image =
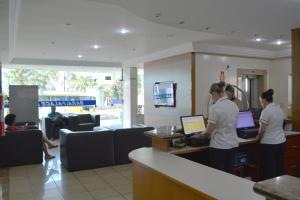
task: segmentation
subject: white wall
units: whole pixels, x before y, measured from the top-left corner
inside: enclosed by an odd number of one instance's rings
[[[215,82],[219,82],[220,71],[225,71],[225,78],[226,82],[236,85],[237,83],[237,68],[246,69],[261,69],[268,70],[271,65],[271,60],[262,59],[248,58],[229,56],[209,55],[197,53],[196,56],[196,114],[202,114],[207,115],[207,105],[209,97],[209,93],[208,93],[210,85]],[[230,70],[226,70],[226,65],[230,65]]]
[[[191,115],[191,54],[183,54],[185,55],[176,56],[160,60],[147,63],[144,64],[144,87],[145,99],[144,116],[146,125],[155,126],[176,125],[180,125],[180,116],[185,115]],[[160,82],[162,81],[173,81],[177,82],[177,100],[175,108],[169,107],[165,107],[155,108],[153,98],[153,86],[154,82]]]
[[[278,59],[274,60],[271,62],[271,66],[269,72],[269,87],[273,89],[274,89],[275,92],[274,97],[274,101],[279,104],[280,104],[283,109],[283,110],[287,115],[288,103],[288,77],[292,72],[292,67],[291,58],[286,58],[282,59]]]

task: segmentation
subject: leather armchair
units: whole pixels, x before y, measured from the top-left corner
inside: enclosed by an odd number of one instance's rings
[[[87,131],[73,132],[69,130],[65,129],[60,129],[60,159],[62,164],[67,170],[71,171],[96,168],[114,165],[114,159],[113,136],[113,131]]]
[[[0,138],[0,165],[5,166],[16,166],[20,165],[33,164],[42,163],[43,161],[42,137],[42,132],[39,130],[26,130],[24,131],[18,131],[6,133],[6,135]]]
[[[92,131],[94,127],[99,126],[100,126],[100,115],[83,114],[79,114],[77,115],[69,116],[68,119],[69,129],[73,131]]]
[[[63,117],[63,124],[59,125],[59,126],[54,124],[52,120],[48,117],[46,117],[42,119],[42,123],[43,129],[48,139],[58,139],[59,137],[59,133],[60,129],[69,127],[68,126],[68,123],[67,125],[68,119],[65,117]]]

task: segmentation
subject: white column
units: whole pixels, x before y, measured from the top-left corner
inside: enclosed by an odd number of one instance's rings
[[[137,112],[138,108],[137,103],[137,68],[135,67],[124,67],[123,70],[123,80],[124,78],[123,87],[124,109],[123,119],[123,123],[126,127],[126,125],[136,124]]]

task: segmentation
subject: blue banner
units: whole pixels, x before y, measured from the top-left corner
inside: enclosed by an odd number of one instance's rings
[[[96,104],[96,100],[76,100],[74,101],[39,101],[38,103],[38,107],[50,107],[52,106],[61,107],[80,106],[95,106]],[[7,103],[5,103],[5,108],[8,108],[9,106],[9,104]]]

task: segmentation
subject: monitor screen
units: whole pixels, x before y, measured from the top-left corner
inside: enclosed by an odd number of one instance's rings
[[[181,117],[182,128],[183,128],[185,134],[188,135],[195,133],[201,132],[206,130],[204,129],[206,129],[203,115],[200,115],[196,116],[191,116]]]
[[[154,105],[157,107],[164,106],[175,107],[176,105],[176,83],[166,81],[168,82],[156,82],[153,87],[153,89]]]
[[[237,123],[237,127],[238,129],[245,128],[250,128],[255,127],[253,116],[251,111],[246,111],[248,112],[239,112],[238,122]]]

